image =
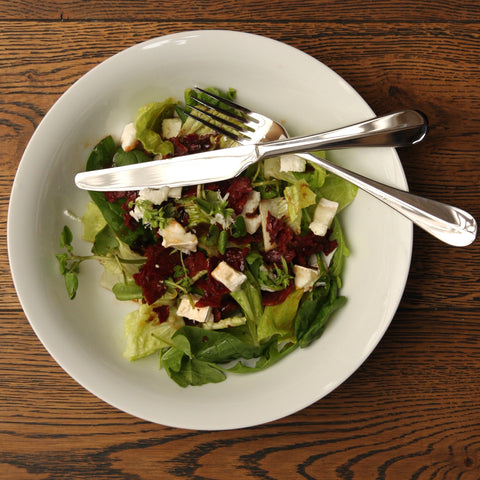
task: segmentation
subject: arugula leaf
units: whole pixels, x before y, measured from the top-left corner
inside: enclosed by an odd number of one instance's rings
[[[341,227],[340,223],[335,216],[332,226],[332,233],[330,236],[330,240],[336,240],[338,245],[336,250],[333,255],[329,268],[331,275],[337,277],[340,283],[340,274],[342,273],[344,264],[345,258],[349,256],[350,252],[346,243]]]
[[[288,355],[299,346],[295,343],[288,343],[279,348],[275,338],[268,344],[268,347],[256,362],[254,366],[245,365],[241,360],[232,367],[224,369],[232,373],[243,374],[252,373],[260,371],[270,367],[277,362]]]
[[[184,355],[180,357],[177,355],[179,362],[179,367],[177,364],[178,371],[171,367],[171,360],[165,361],[162,356],[162,364],[168,375],[181,387],[194,386],[198,386],[210,383],[218,383],[224,381],[226,377],[225,373],[218,367],[211,363],[199,360],[195,358],[190,358]]]
[[[305,318],[306,309],[299,311],[298,318],[298,326],[303,316],[304,330],[301,334],[301,338],[298,339],[299,346],[303,348],[309,345],[321,336],[326,326],[327,321],[334,312],[346,304],[346,297],[340,296],[330,302],[319,307],[318,305],[314,305],[314,312],[310,311],[310,320]]]
[[[346,298],[342,296],[338,296],[338,285],[335,278],[330,275],[327,277],[325,287],[312,290],[301,304],[295,319],[295,336],[300,347],[304,348],[320,337],[324,330],[328,320],[332,314],[346,303]]]
[[[227,331],[215,330],[209,330],[196,327],[184,326],[179,329],[173,337],[175,343],[178,338],[182,336],[187,339],[190,345],[191,353],[192,357],[204,361],[218,363],[225,363],[238,358],[250,359],[261,355],[265,347],[248,343],[231,333],[230,330],[235,330],[235,326]]]

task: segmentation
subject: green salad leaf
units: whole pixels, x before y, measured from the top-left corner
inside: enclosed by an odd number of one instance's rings
[[[140,108],[137,113],[135,121],[135,125],[136,135],[138,139],[143,145],[146,151],[164,156],[174,154],[174,149],[173,144],[167,139],[163,139],[160,133],[162,123],[165,118],[170,118],[175,110],[176,102],[170,98],[162,102],[152,102]]]
[[[90,191],[89,195],[100,211],[105,220],[117,237],[125,243],[131,246],[138,242],[151,243],[154,241],[154,235],[152,231],[140,226],[136,230],[132,230],[124,223],[124,211],[121,207],[125,200],[108,201],[104,192]],[[86,166],[87,171],[102,169],[111,165],[115,154],[117,150],[116,144],[111,136],[107,136],[96,145],[88,158]]]

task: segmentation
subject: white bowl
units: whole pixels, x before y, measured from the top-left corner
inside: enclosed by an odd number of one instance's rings
[[[412,224],[362,191],[341,217],[351,251],[344,274],[342,292],[349,301],[331,320],[323,336],[309,348],[298,350],[271,368],[251,375],[232,375],[223,383],[183,389],[170,380],[154,358],[130,363],[123,358],[123,316],[136,306],[115,301],[113,295],[98,286],[100,266],[83,264],[78,294],[74,302],[68,299],[55,257],[62,226],[68,223],[75,235],[75,249],[88,252],[89,247],[79,240],[82,228],[64,212],[82,215],[89,196],[74,186],[74,174],[83,170],[91,148],[108,133],[119,135],[123,126],[132,120],[137,108],[148,102],[171,96],[182,99],[184,88],[197,85],[237,88],[238,102],[284,122],[291,134],[306,134],[341,126],[372,117],[373,112],[357,93],[341,78],[317,60],[291,47],[264,37],[229,31],[190,31],[153,39],[124,50],[93,69],[73,85],[55,104],[37,128],[21,160],[12,190],[8,219],[8,248],[13,279],[23,308],[36,334],[53,357],[76,381],[109,404],[140,418],[165,425],[193,429],[217,430],[247,427],[281,418],[308,406],[325,396],[348,378],[375,348],[393,318],[404,289],[409,269],[412,245]],[[343,150],[335,153],[337,163],[383,182],[406,189],[406,180],[396,152],[392,148]]]

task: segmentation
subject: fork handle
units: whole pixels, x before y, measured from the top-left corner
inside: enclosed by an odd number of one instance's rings
[[[456,207],[412,194],[408,192],[391,187],[350,171],[310,154],[300,154],[298,155],[322,167],[326,170],[348,181],[381,201],[406,217],[416,225],[442,241],[453,246],[467,246],[475,240],[477,233],[477,224],[474,218],[468,213]]]
[[[399,147],[410,146],[419,142],[424,138],[428,130],[428,120],[424,114],[415,110],[403,110],[367,120],[348,126],[316,134],[291,138],[265,143],[258,147],[260,152],[269,156],[278,155],[285,153],[293,153],[356,147]]]

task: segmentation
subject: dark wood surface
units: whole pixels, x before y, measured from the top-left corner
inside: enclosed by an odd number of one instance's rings
[[[21,155],[40,120],[64,91],[91,68],[118,51],[152,37],[190,29],[232,29],[261,34],[288,43],[316,57],[344,77],[380,115],[401,106],[422,109],[431,121],[431,132],[421,145],[399,152],[412,192],[457,205],[480,217],[480,5],[477,0],[424,1],[288,0],[180,1],[74,1],[0,0],[0,407],[0,479],[236,479],[259,478],[266,479],[425,480],[480,480],[480,249],[478,241],[466,249],[449,247],[415,228],[413,256],[409,278],[401,304],[386,335],[370,357],[350,379],[321,401],[287,418],[258,427],[234,431],[202,432],[175,429],[145,422],[116,410],[84,390],[53,361],[31,329],[14,292],[7,259],[6,222],[10,190]]]

